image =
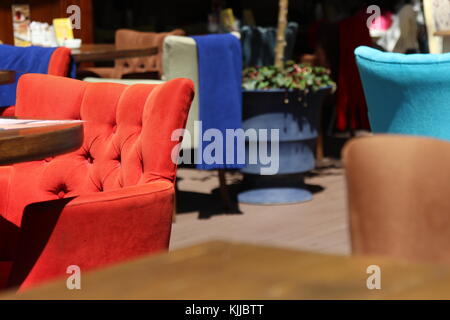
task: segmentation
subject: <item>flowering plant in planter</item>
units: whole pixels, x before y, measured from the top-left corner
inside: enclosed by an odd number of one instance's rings
[[[304,64],[297,64],[292,61],[286,61],[283,69],[275,66],[267,66],[246,68],[243,72],[243,88],[246,90],[265,90],[276,89],[297,90],[309,92],[310,90],[315,91],[327,87],[335,87],[335,83],[331,78],[331,74],[330,70],[324,67],[312,66]]]
[[[312,193],[304,187],[303,178],[303,173],[315,168],[315,145],[319,131],[321,108],[326,97],[335,88],[335,84],[331,78],[330,71],[326,68],[300,64],[290,61],[278,66],[269,66],[248,68],[243,71],[243,129],[247,129],[276,131],[280,135],[274,138],[263,137],[262,141],[269,141],[270,146],[277,145],[277,152],[270,151],[279,165],[277,173],[270,175],[263,175],[261,169],[267,167],[265,160],[247,164],[241,171],[244,177],[244,191],[238,195],[239,202],[263,204],[292,203],[312,200]],[[259,139],[248,140],[246,151],[246,159],[254,158],[259,159],[255,144]]]

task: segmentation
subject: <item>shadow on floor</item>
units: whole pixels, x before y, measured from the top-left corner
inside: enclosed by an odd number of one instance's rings
[[[342,170],[342,165],[340,164],[330,164],[328,165],[316,166],[316,168],[304,174],[305,178],[312,178],[320,176],[340,176],[343,174],[341,168]]]
[[[242,214],[239,208],[239,204],[237,202],[237,195],[240,189],[240,184],[238,183],[228,184],[228,189],[230,193],[230,196],[235,206],[227,211],[225,208],[223,202],[220,196],[220,192],[219,188],[214,188],[210,194],[195,192],[178,190],[176,191],[177,203],[177,214],[188,213],[198,211],[199,213],[198,219],[208,219],[215,215],[232,214]]]
[[[229,210],[226,210],[222,201],[219,188],[214,188],[210,194],[195,192],[179,190],[176,191],[177,203],[177,214],[182,214],[195,212],[199,212],[198,219],[209,219],[214,216],[219,215],[238,215],[243,214],[239,207],[239,203],[237,201],[237,195],[242,189],[241,181],[235,180],[228,185],[230,196],[235,206]],[[326,189],[319,185],[307,184],[303,186],[312,193],[316,194],[324,191]]]

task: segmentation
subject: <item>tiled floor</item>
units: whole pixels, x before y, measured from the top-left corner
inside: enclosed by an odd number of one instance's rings
[[[350,249],[346,208],[346,196],[343,169],[333,167],[325,169],[316,170],[305,180],[316,192],[312,201],[301,204],[277,206],[260,206],[241,204],[239,209],[242,213],[224,213],[222,207],[218,191],[218,180],[216,172],[208,172],[191,169],[180,169],[178,176],[178,209],[177,220],[173,225],[170,249],[175,249],[210,240],[217,239],[295,248],[301,250],[341,254],[350,254]],[[240,173],[228,173],[227,177],[231,186],[232,193],[236,193],[239,187],[238,183],[241,178]]]

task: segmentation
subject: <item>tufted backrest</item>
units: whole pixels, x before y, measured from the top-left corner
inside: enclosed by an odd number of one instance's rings
[[[153,32],[143,32],[126,29],[120,29],[116,31],[115,40],[116,47],[119,49],[124,49],[148,47],[158,47],[158,52],[156,55],[140,57],[121,59],[116,60],[115,65],[115,71],[114,78],[121,78],[123,74],[133,73],[158,72],[159,76],[162,74],[162,56],[164,37],[171,35],[185,36],[185,32],[180,29],[176,29],[170,32],[159,33]]]
[[[9,203],[7,214],[10,221],[19,225],[23,207],[29,203],[73,196],[93,192],[107,191],[134,185],[139,185],[162,179],[173,182],[175,178],[176,165],[171,159],[172,150],[177,146],[178,141],[171,141],[172,132],[179,128],[184,128],[194,91],[193,82],[187,79],[176,79],[160,85],[134,85],[130,86],[112,83],[90,83],[66,78],[34,74],[22,76],[18,86],[17,103],[17,116],[21,118],[64,119],[80,119],[84,121],[84,141],[82,147],[76,151],[44,160],[15,165],[14,174],[10,192],[23,195],[19,201],[17,196],[14,201]]]

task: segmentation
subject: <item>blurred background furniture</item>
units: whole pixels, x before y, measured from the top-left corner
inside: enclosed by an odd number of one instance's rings
[[[439,37],[442,38],[442,45],[443,47],[442,52],[446,52],[444,53],[450,52],[450,29],[448,30],[436,31],[434,34],[435,37]]]
[[[9,286],[28,287],[66,273],[66,267],[74,263],[85,271],[142,255],[168,249],[174,200],[174,184],[176,165],[170,157],[178,141],[171,141],[172,131],[184,127],[194,92],[192,82],[184,78],[158,85],[129,86],[111,83],[91,83],[70,79],[45,75],[32,74],[21,77],[18,89],[17,116],[22,118],[65,119],[85,120],[83,145],[77,151],[41,161],[23,163],[0,168],[0,213],[0,243],[1,261],[12,264],[11,273],[1,275],[8,278]]]
[[[25,73],[45,73],[56,76],[75,77],[76,72],[74,63],[73,63],[70,49],[62,47],[56,48],[49,48],[27,47],[23,48],[6,45],[0,45],[0,69],[6,69],[11,71],[15,71],[15,78],[13,82],[9,84],[0,87],[0,116],[8,117],[15,116],[15,109],[14,105],[16,94],[17,81]]]
[[[437,54],[450,51],[450,39],[447,37],[445,32],[450,30],[450,4],[448,1],[436,0],[423,0],[424,13],[428,36],[428,40],[430,53]]]
[[[359,47],[355,52],[367,102],[370,122],[373,133],[390,133],[426,136],[450,140],[450,127],[449,123],[450,115],[450,54],[434,55],[408,55],[382,52],[368,47]]]
[[[243,63],[244,67],[273,65],[275,58],[275,49],[277,28],[273,27],[251,26],[243,26],[240,31],[243,55]],[[299,25],[295,22],[289,22],[286,29],[286,43],[284,59],[287,60],[291,60],[294,58],[293,54],[297,36]]]
[[[340,131],[350,131],[353,135],[356,130],[369,130],[370,128],[367,116],[367,108],[363,90],[361,85],[361,81],[355,61],[353,53],[358,46],[364,45],[371,46],[372,42],[370,35],[369,30],[366,26],[369,15],[363,11],[359,11],[358,13],[340,22],[338,26],[339,30],[339,73],[337,81],[336,122],[336,128]]]
[[[448,192],[450,188],[450,142],[418,137],[380,135],[356,139],[350,142],[345,148],[343,154],[346,169],[348,192],[348,204],[351,228],[352,253],[394,257],[400,259],[430,262],[450,263],[450,198]]]
[[[162,50],[164,38],[169,35],[176,35],[181,36],[185,35],[184,31],[180,29],[176,29],[172,31],[163,33],[147,32],[142,32],[125,29],[120,29],[116,31],[115,42],[115,46],[117,50],[123,50],[150,47],[154,47],[158,48],[158,52],[152,55],[149,51],[149,56],[145,57],[133,57],[115,60],[114,67],[110,68],[94,68],[87,68],[83,71],[89,71],[103,78],[139,78],[160,79],[162,74]]]
[[[240,243],[218,242],[205,243],[157,256],[143,258],[136,261],[126,262],[114,267],[96,271],[82,276],[82,290],[67,290],[66,280],[59,280],[25,292],[18,295],[14,292],[5,293],[0,299],[39,299],[66,300],[75,299],[82,300],[101,299],[162,300],[166,299],[195,300],[215,299],[222,300],[275,300],[380,299],[450,299],[450,271],[446,265],[415,264],[377,257],[352,257],[304,252],[290,249]],[[369,290],[366,285],[369,274],[365,273],[369,265],[378,265],[382,271],[382,290]],[[255,314],[260,310],[255,306]]]
[[[381,16],[372,20],[370,28],[370,34],[376,45],[386,51],[402,53],[417,53],[429,46],[426,42],[424,16],[421,3],[421,0],[412,0],[410,1],[393,1],[390,5],[386,3],[381,9]]]
[[[110,61],[117,59],[124,58],[131,58],[143,56],[149,56],[154,55],[158,53],[158,47],[145,47],[135,48],[119,49],[113,44],[86,44],[77,49],[71,49],[74,60],[78,63],[87,62]]]

